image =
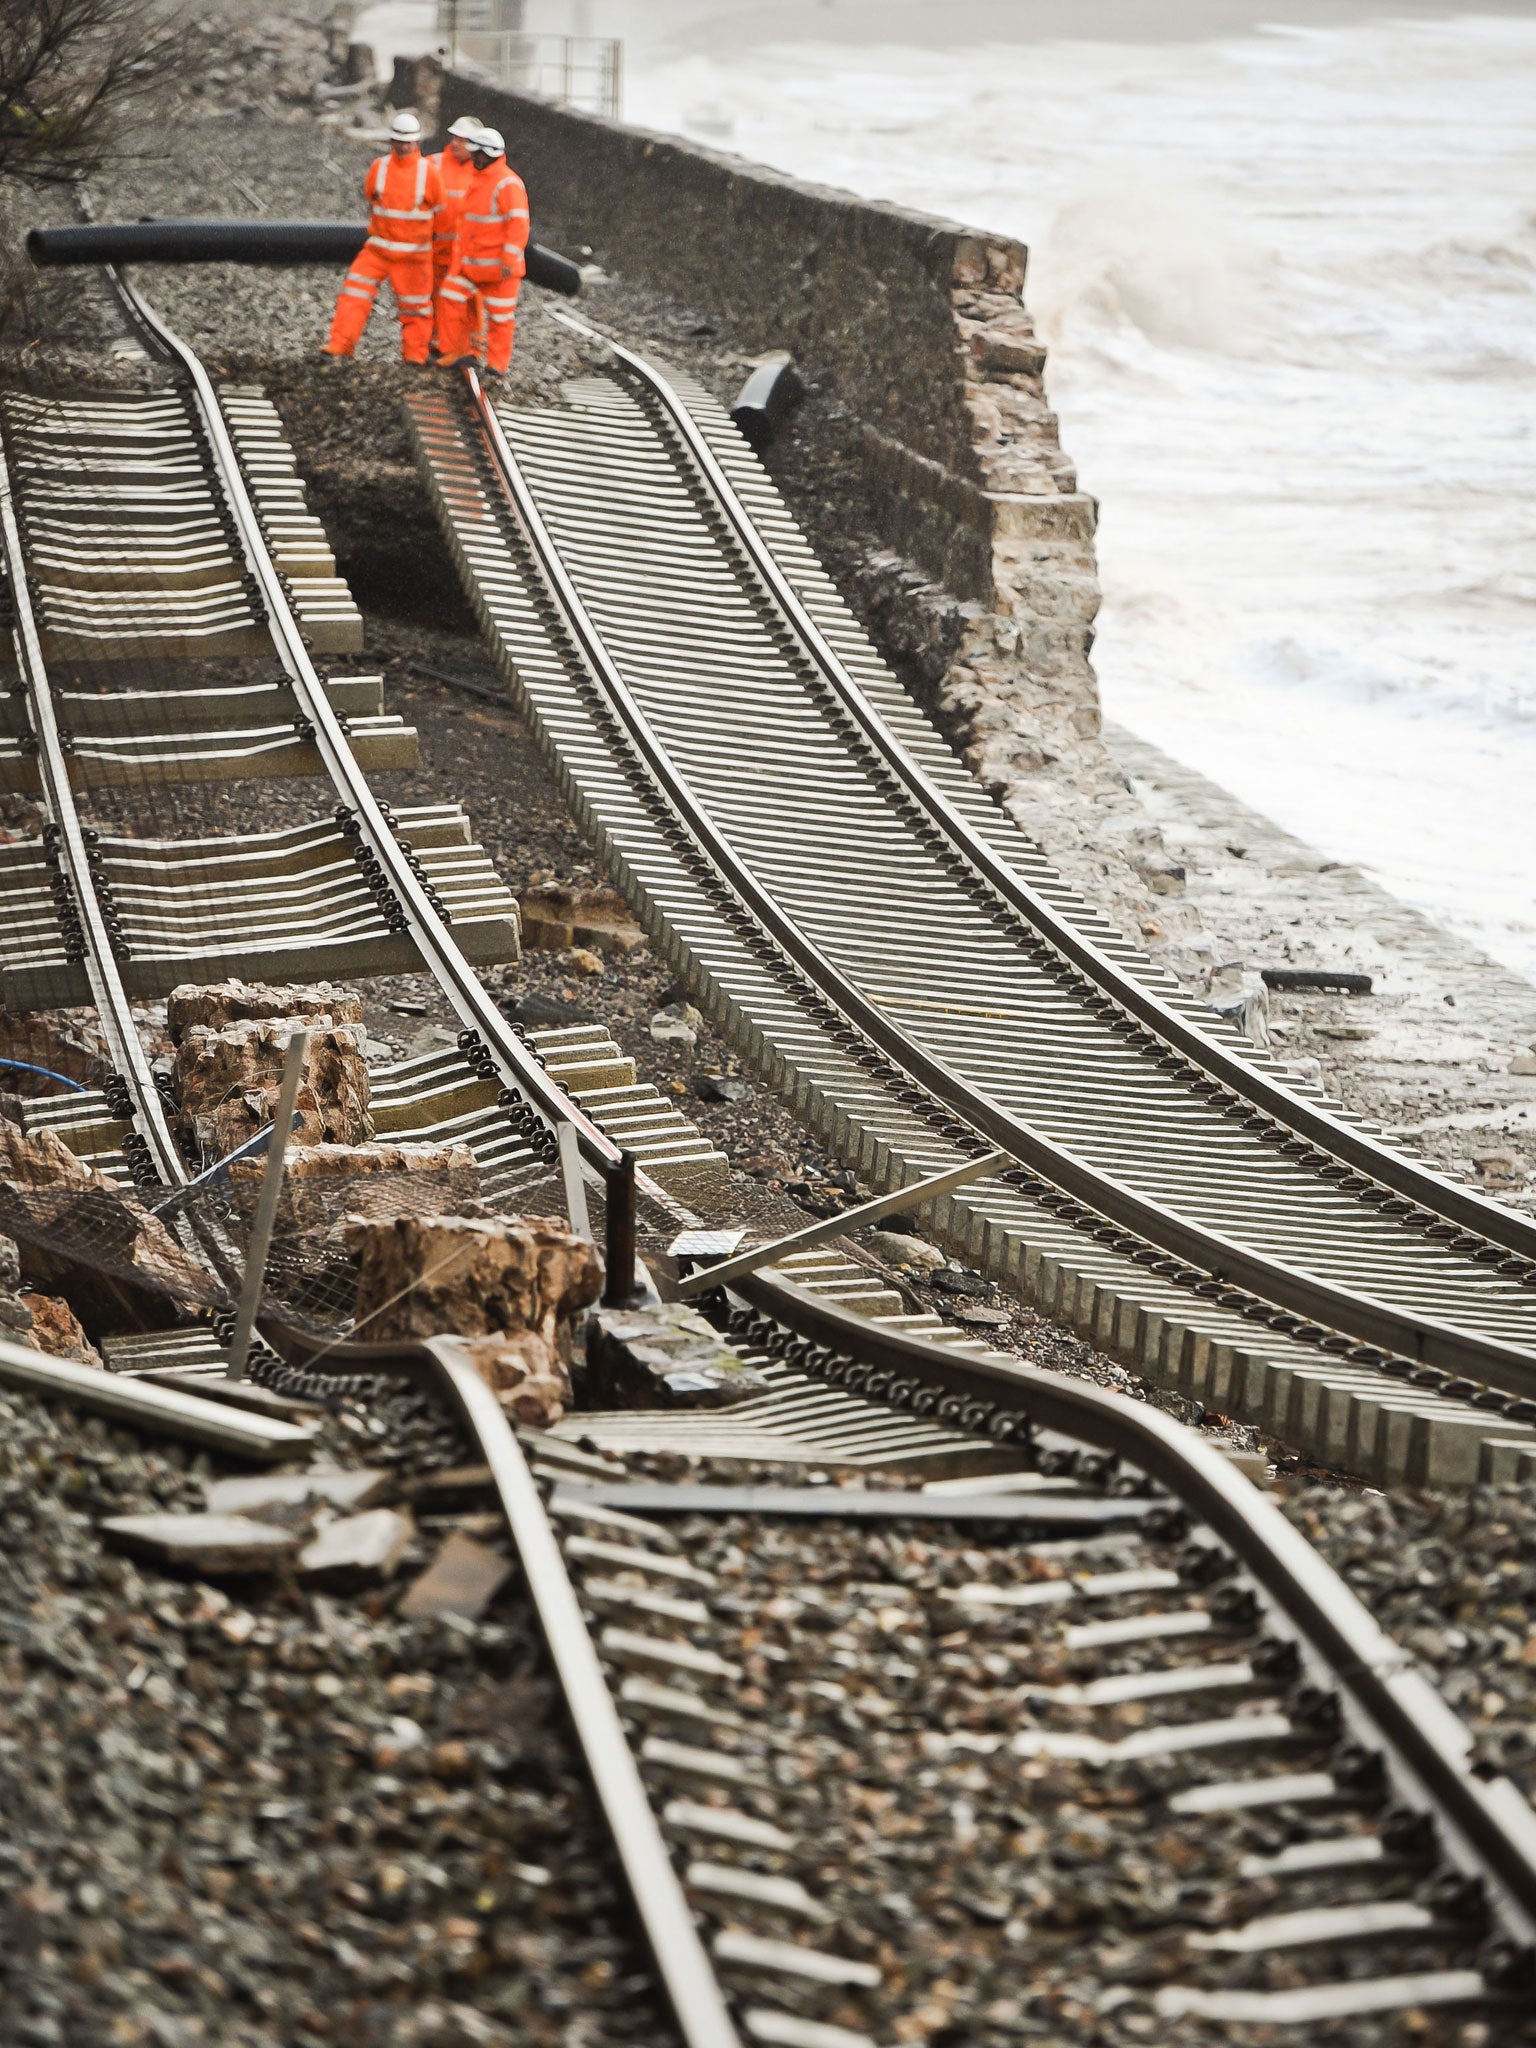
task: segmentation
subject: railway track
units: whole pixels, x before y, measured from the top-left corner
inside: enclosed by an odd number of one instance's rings
[[[1151,1377],[1363,1477],[1458,1483],[1536,1470],[1536,1226],[1388,1144],[1202,1011],[1084,904],[974,784],[883,664],[810,552],[768,477],[713,399],[607,343],[606,370],[567,385],[563,404],[535,410],[429,387],[407,409],[444,529],[507,680],[613,874],[712,1016],[845,1160],[877,1185],[896,1187],[997,1146],[1020,1164],[945,1199],[936,1218],[945,1241]]]
[[[654,1960],[687,2048],[868,2048],[946,2027],[965,2040],[1191,2040],[1258,2026],[1273,2040],[1340,2025],[1350,2040],[1455,2039],[1468,2018],[1523,2039],[1536,1926],[1536,1820],[1513,1784],[1475,1771],[1467,1732],[1298,1532],[1209,1445],[1156,1411],[1080,1382],[882,1329],[783,1276],[764,1275],[715,1305],[721,1328],[768,1389],[726,1415],[582,1414],[522,1442],[451,1341],[328,1352],[320,1370],[413,1372],[455,1400],[491,1475]],[[918,1428],[897,1402],[904,1384],[928,1411]]]
[[[458,1047],[375,1072],[379,1127],[398,1139],[464,1142],[476,1156],[487,1191],[505,1198],[551,1176],[561,1125],[574,1132],[582,1171],[602,1186],[627,1150],[638,1156],[641,1202],[666,1225],[690,1219],[679,1193],[717,1184],[722,1162],[598,1032],[520,1033],[486,993],[476,969],[518,956],[517,907],[453,803],[393,811],[372,794],[370,772],[416,765],[416,734],[383,706],[380,677],[348,673],[343,658],[361,649],[361,624],[306,495],[275,409],[259,390],[214,381],[125,278],[112,274],[119,302],[161,374],[150,390],[69,396],[13,390],[0,396],[0,524],[15,654],[0,743],[0,778],[43,804],[43,833],[0,846],[0,1000],[13,1009],[88,1002],[99,1016],[113,1071],[102,1086],[23,1109],[99,1169],[159,1190],[185,1184],[196,1169],[174,1137],[132,1013],[135,1003],[227,975],[268,981],[426,970],[461,1023]],[[323,792],[302,824],[215,836],[160,836],[140,818],[117,831],[90,812],[141,792],[149,820],[164,814],[165,792],[185,783],[246,783],[305,776]],[[578,1103],[583,1089],[603,1104],[596,1117]]]
[[[1219,1454],[1154,1410],[928,1333],[878,1295],[855,1315],[835,1254],[744,1277],[710,1311],[766,1391],[724,1415],[579,1414],[526,1448],[453,1339],[370,1350],[268,1331],[301,1372],[413,1375],[456,1404],[488,1467],[660,1976],[688,2048],[859,2048],[909,2036],[910,2002],[940,1981],[902,1966],[903,1919],[957,1907],[955,1870],[903,1907],[898,1846],[948,1816],[992,1887],[976,1920],[997,1933],[932,1955],[963,1978],[955,2024],[1131,2040],[1196,2026],[1380,2025],[1441,2010],[1521,2024],[1536,1933],[1536,1821],[1512,1783],[1476,1771],[1467,1732],[1297,1533]],[[1221,1036],[1090,914],[980,797],[871,653],[722,414],[626,358],[626,381],[587,379],[548,417],[422,391],[413,424],[472,596],[577,808],[649,925],[742,1046],[868,1178],[896,1187],[999,1145],[1022,1164],[946,1200],[943,1234],[1123,1356],[1360,1470],[1432,1479],[1521,1470],[1533,1303],[1527,1226],[1393,1152]],[[599,1177],[619,1162],[614,1123],[581,1103],[627,1085],[601,1032],[524,1039],[501,1018],[474,970],[515,944],[514,910],[454,807],[389,814],[366,779],[412,749],[368,678],[322,672],[354,630],[272,408],[254,391],[221,391],[125,283],[127,308],[171,375],[151,392],[69,400],[0,393],[0,515],[13,628],[12,785],[42,801],[47,831],[0,849],[6,1000],[95,1006],[116,1068],[109,1085],[36,1113],[92,1161],[151,1188],[190,1177],[137,1033],[132,1004],[184,980],[426,968],[464,1024],[460,1048],[374,1077],[382,1131],[463,1138],[504,1200],[548,1173],[561,1124]],[[1111,1895],[1108,1948],[1057,1939],[1027,2008],[966,2007],[991,1970],[1011,1980],[1038,1917],[1045,1813],[1067,1805],[1117,1881],[1114,1818],[1155,1817],[1128,1849],[1154,1904]],[[164,842],[97,826],[98,791],[323,774],[331,813],[282,833]],[[124,686],[127,645],[189,666],[186,688]],[[844,1788],[863,1785],[891,1826],[860,1832]],[[695,1220],[657,1180],[645,1192],[658,1225]],[[1168,1890],[1191,1859],[1204,1884],[1198,1912]]]

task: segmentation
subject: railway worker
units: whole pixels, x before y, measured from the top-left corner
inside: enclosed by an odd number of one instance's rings
[[[441,346],[441,290],[452,265],[458,229],[468,188],[475,175],[470,144],[483,125],[475,116],[460,116],[449,128],[446,146],[432,157],[442,185],[443,202],[434,243],[433,266],[434,318],[438,329],[433,338]]]
[[[351,358],[370,318],[381,283],[387,278],[392,287],[401,331],[402,358],[408,364],[426,365],[433,323],[433,254],[443,203],[442,183],[435,162],[420,151],[421,126],[415,114],[399,113],[390,125],[389,154],[376,160],[364,179],[364,192],[370,206],[369,235],[340,288],[325,353],[339,358]]]
[[[469,141],[476,172],[465,199],[453,266],[442,288],[439,318],[441,358],[445,365],[465,360],[473,353],[472,338],[477,315],[483,313],[486,323],[485,368],[495,376],[506,373],[515,340],[516,304],[525,268],[525,251],[529,235],[528,199],[522,180],[506,163],[502,135],[487,127]]]

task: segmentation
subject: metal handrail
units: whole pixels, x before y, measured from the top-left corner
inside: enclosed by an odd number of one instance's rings
[[[496,479],[568,631],[609,711],[628,739],[681,830],[702,850],[743,906],[808,982],[886,1056],[940,1100],[959,1110],[988,1144],[1002,1148],[1047,1181],[1150,1245],[1315,1324],[1462,1376],[1470,1374],[1521,1398],[1536,1394],[1536,1359],[1516,1347],[1476,1335],[1332,1284],[1244,1246],[1143,1196],[1018,1118],[893,1023],[802,931],[717,825],[680,773],[630,690],[562,563],[492,404],[471,367],[463,372]]]

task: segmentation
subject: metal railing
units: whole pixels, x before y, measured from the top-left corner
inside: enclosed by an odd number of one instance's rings
[[[472,27],[463,0],[440,0],[439,27],[451,70],[466,64],[486,72],[496,84],[562,105],[612,118],[620,115],[622,86],[622,42],[611,38],[530,33],[514,30]]]

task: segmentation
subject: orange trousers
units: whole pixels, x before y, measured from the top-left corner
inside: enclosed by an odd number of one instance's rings
[[[451,270],[451,263],[445,258],[442,262],[434,261],[434,341],[441,352],[443,348],[443,311],[442,290]],[[485,342],[485,323],[483,311],[475,323],[474,346],[477,351],[483,350]]]
[[[426,364],[433,323],[433,270],[431,248],[424,248],[420,255],[386,256],[366,244],[350,267],[339,292],[325,352],[337,356],[352,356],[376,304],[379,287],[387,279],[392,286],[401,332],[402,358],[406,363]]]
[[[460,270],[453,271],[443,283],[438,302],[438,332],[442,358],[446,364],[471,355],[475,330],[483,321],[486,333],[484,364],[489,371],[504,372],[509,365],[515,339],[516,309],[521,277],[480,281]]]

